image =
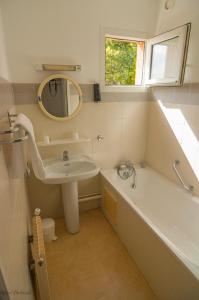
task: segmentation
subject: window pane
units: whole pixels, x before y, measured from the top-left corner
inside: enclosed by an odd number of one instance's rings
[[[150,78],[153,79],[162,79],[166,78],[170,79],[171,78],[176,79],[178,76],[178,64],[176,64],[178,53],[178,47],[179,37],[175,37],[175,38],[153,45],[152,52],[152,57],[151,74]]]
[[[105,50],[105,58],[106,56],[105,65],[105,84],[108,86],[126,86],[138,84],[141,84],[143,58],[144,42],[140,42],[129,40],[124,40],[110,37],[106,37]],[[136,77],[136,69],[138,75]],[[137,61],[139,56],[139,62]]]

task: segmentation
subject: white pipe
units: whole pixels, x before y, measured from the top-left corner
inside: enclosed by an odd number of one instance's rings
[[[80,196],[78,200],[79,200],[79,203],[82,202],[93,200],[97,200],[102,198],[102,195],[97,193],[96,194],[92,194],[83,196]]]

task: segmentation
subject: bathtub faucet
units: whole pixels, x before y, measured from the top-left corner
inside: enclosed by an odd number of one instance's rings
[[[132,162],[130,161],[124,161],[120,163],[117,168],[118,175],[119,175],[121,179],[126,180],[130,177],[133,176],[133,180],[132,187],[134,190],[136,187],[136,171],[134,166]]]
[[[132,162],[127,161],[127,166],[131,171],[133,178],[133,182],[131,186],[134,190],[136,187],[136,170]]]
[[[134,167],[132,168],[134,168],[133,177],[133,182],[131,187],[134,189],[136,188],[136,171]]]

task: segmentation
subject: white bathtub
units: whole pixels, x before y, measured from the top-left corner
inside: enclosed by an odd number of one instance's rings
[[[153,232],[159,240],[163,242],[166,246],[182,263],[193,276],[195,280],[194,286],[199,286],[199,203],[199,199],[195,197],[153,170],[148,168],[136,168],[136,189],[132,189],[132,176],[127,180],[122,180],[117,174],[116,169],[113,169],[101,171],[104,181],[109,184],[109,189],[116,191],[119,196],[118,217],[117,224],[119,235],[124,239],[120,223],[126,223],[126,228],[129,232],[131,226],[138,226],[126,220],[130,207],[139,217]],[[128,203],[127,210],[123,209],[124,206],[122,201]],[[128,247],[128,240],[131,234],[126,239],[127,249]],[[191,300],[196,298],[186,298],[186,300]],[[162,300],[167,298],[161,295]],[[136,241],[132,242],[134,248]],[[199,300],[199,290],[197,295]],[[172,299],[181,299],[176,297]],[[134,218],[132,214],[131,218]]]

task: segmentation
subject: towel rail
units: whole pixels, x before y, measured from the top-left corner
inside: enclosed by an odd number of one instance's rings
[[[11,127],[8,129],[4,130],[0,130],[0,135],[9,134],[14,133],[19,131],[19,127]]]
[[[20,126],[12,126],[12,124],[13,120],[10,118],[14,117],[18,117],[17,116],[16,114],[10,114],[8,111],[7,116],[9,121],[10,127],[8,129],[4,129],[0,130],[0,136],[15,134],[15,133],[19,132],[20,128]],[[26,132],[25,131],[25,135],[20,137],[12,138],[9,140],[0,140],[0,145],[11,144],[18,143],[28,139],[29,134]]]
[[[11,144],[17,143],[27,140],[29,136],[30,135],[26,132],[24,136],[10,140],[4,140],[6,141],[0,140],[0,145]]]

